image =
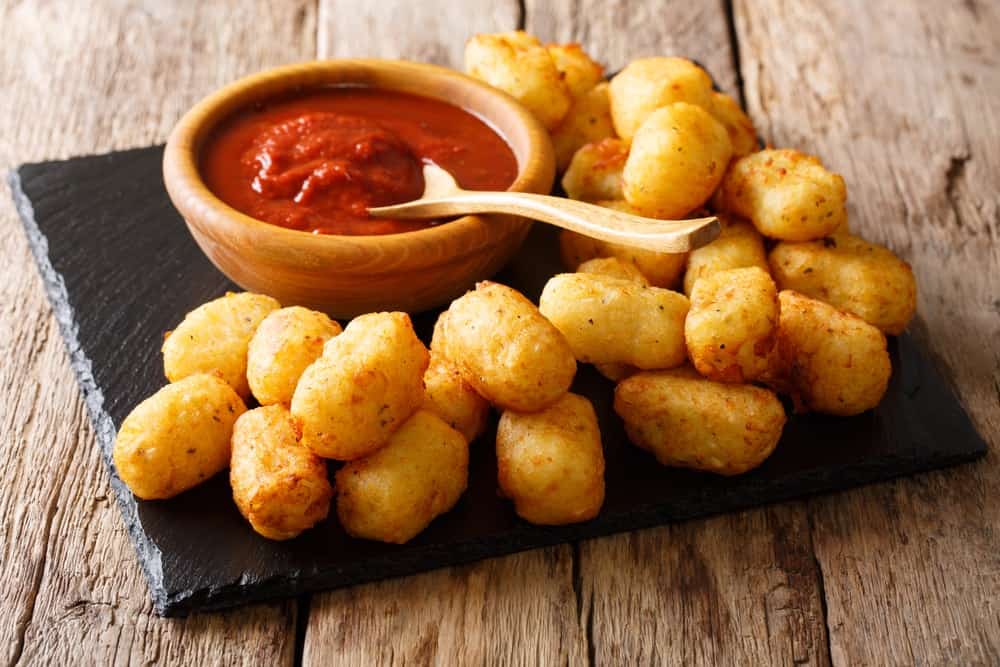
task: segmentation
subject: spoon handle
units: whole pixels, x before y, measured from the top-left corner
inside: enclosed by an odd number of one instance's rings
[[[718,236],[721,228],[716,217],[674,221],[646,218],[580,201],[532,193],[462,191],[453,195],[431,199],[422,199],[397,205],[368,209],[371,216],[401,219],[447,217],[460,215],[494,213],[516,215],[541,221],[597,239],[669,253],[682,253],[707,244]]]

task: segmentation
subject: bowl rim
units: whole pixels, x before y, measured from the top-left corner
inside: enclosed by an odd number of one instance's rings
[[[555,160],[549,133],[533,115],[510,95],[456,70],[436,65],[400,60],[369,58],[341,58],[304,61],[271,68],[241,78],[206,96],[185,113],[172,130],[164,150],[163,165],[164,182],[170,198],[189,226],[194,225],[203,233],[213,236],[212,229],[253,242],[262,240],[302,248],[304,243],[315,253],[340,251],[346,242],[363,251],[411,242],[431,245],[469,233],[477,233],[480,243],[466,250],[472,252],[484,246],[481,229],[483,216],[467,216],[421,229],[380,235],[351,235],[319,234],[282,227],[250,216],[229,205],[212,192],[202,178],[198,163],[203,141],[218,124],[248,102],[258,90],[280,85],[281,81],[354,70],[389,68],[451,81],[455,84],[477,89],[479,94],[490,97],[513,116],[526,134],[527,147],[523,161],[518,155],[511,139],[486,113],[455,105],[483,121],[507,143],[514,155],[519,170],[508,191],[547,193],[555,179]],[[508,235],[499,229],[489,240],[494,243]],[[229,110],[233,98],[244,97],[249,99]],[[264,92],[259,97],[264,98],[276,94]]]

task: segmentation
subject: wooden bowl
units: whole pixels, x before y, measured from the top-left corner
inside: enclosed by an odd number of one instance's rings
[[[219,270],[244,289],[273,296],[284,305],[304,305],[344,319],[368,312],[390,310],[417,312],[447,303],[480,280],[496,273],[518,250],[530,229],[531,221],[511,216],[469,216],[418,231],[376,236],[315,235],[266,223],[235,210],[210,192],[198,172],[199,151],[217,123],[253,103],[299,89],[348,84],[363,85],[402,91],[439,99],[464,108],[484,118],[506,139],[516,158],[519,170],[510,191],[549,193],[554,179],[554,155],[548,134],[535,118],[509,95],[455,71],[431,65],[370,59],[351,59],[308,62],[269,70],[237,81],[201,101],[178,122],[167,143],[163,165],[166,189],[199,246]]]

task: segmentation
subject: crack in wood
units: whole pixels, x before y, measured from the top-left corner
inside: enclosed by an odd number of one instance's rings
[[[830,620],[825,585],[825,577],[815,544],[814,529],[814,519],[810,501],[805,504],[810,553],[812,557],[822,619],[822,627],[824,631],[825,665],[833,665]]]
[[[49,505],[46,512],[44,526],[42,533],[42,552],[41,561],[36,569],[32,583],[30,596],[25,607],[25,611],[18,623],[16,629],[15,649],[9,665],[18,665],[23,654],[27,632],[33,622],[38,597],[47,567],[52,523],[58,510],[58,499],[66,474],[67,464],[63,469],[63,473],[58,476],[59,480],[54,486]]]
[[[574,542],[572,546],[572,588],[574,592],[576,603],[577,619],[582,631],[586,644],[588,659],[588,664],[592,667],[596,664],[596,649],[594,640],[593,609],[594,601],[592,593],[585,608],[583,589],[583,578],[581,564],[581,542]]]
[[[735,10],[733,0],[723,0],[723,13],[725,17],[728,36],[730,44],[730,49],[739,104],[742,108],[746,109],[746,104],[743,75],[741,62],[740,43],[739,37],[735,21]]]
[[[294,618],[294,641],[293,664],[296,667],[300,667],[303,663],[306,639],[311,611],[312,601],[313,596],[310,594],[304,594],[297,597]]]
[[[956,226],[960,229],[966,229],[965,221],[959,205],[958,196],[956,192],[956,188],[960,180],[964,177],[966,165],[971,159],[971,154],[968,150],[951,156],[949,162],[945,175],[945,196],[954,214]]]

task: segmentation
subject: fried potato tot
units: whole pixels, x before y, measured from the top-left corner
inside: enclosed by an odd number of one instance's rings
[[[792,396],[798,410],[806,409],[833,415],[850,416],[869,410],[879,403],[887,388],[891,373],[891,364],[884,335],[880,330],[854,315],[838,310],[830,305],[789,290],[779,292],[780,308],[776,367],[773,378],[767,381],[777,389]]]
[[[467,73],[511,95],[532,112],[547,129],[554,129],[567,114],[572,103],[571,93],[564,79],[564,74],[558,70],[549,51],[534,37],[522,31],[493,34],[477,34],[467,41],[464,57]]]
[[[581,263],[576,270],[580,273],[590,273],[628,280],[643,286],[649,286],[649,282],[632,261],[626,261],[613,256],[605,258],[595,258]],[[598,372],[606,378],[616,382],[635,373],[638,369],[631,365],[620,363],[599,363],[594,365]]]
[[[590,90],[577,97],[567,115],[551,133],[551,137],[556,156],[557,166],[560,171],[566,170],[576,152],[584,145],[601,141],[602,139],[614,137],[614,130],[611,121],[607,83],[601,83]]]
[[[668,219],[681,218],[707,201],[721,182],[732,154],[732,149],[726,128],[702,107],[681,101],[656,110],[649,114],[635,133],[622,174],[622,189],[624,200],[647,216]]]
[[[617,257],[598,257],[583,262],[575,270],[580,273],[589,273],[627,280],[643,286],[649,286],[649,282],[633,262],[623,260]]]
[[[321,356],[326,341],[342,332],[340,325],[323,313],[297,306],[292,306],[271,312],[260,324],[249,343],[247,363],[247,379],[251,392],[261,405],[289,404],[299,379],[305,369]]]
[[[733,162],[725,176],[715,198],[716,208],[749,219],[763,236],[786,241],[808,241],[825,237],[846,222],[846,184],[841,176],[826,169],[818,158],[791,149],[766,149],[743,157]]]
[[[572,97],[577,100],[597,85],[603,80],[603,67],[592,59],[577,42],[558,45],[553,44],[546,47],[556,68],[560,73]]]
[[[768,264],[762,237],[751,224],[740,221],[726,222],[723,216],[719,219],[724,222],[719,237],[710,243],[694,250],[689,253],[683,285],[685,294],[690,295],[694,285],[699,279],[721,271],[738,268],[755,267],[768,270]]]
[[[230,480],[234,500],[239,510],[258,534],[273,540],[286,540],[294,537],[328,517],[333,491],[327,475],[326,463],[299,442],[294,422],[287,408],[281,405],[270,405],[247,411],[237,420],[233,429]]]
[[[768,259],[776,282],[781,289],[790,289],[830,304],[839,309],[854,314],[888,334],[897,335],[903,331],[913,316],[916,308],[916,283],[911,267],[887,248],[848,234],[842,234],[812,242],[781,242],[772,249]]]
[[[671,368],[685,362],[684,322],[689,308],[688,299],[683,295],[666,289],[643,286],[632,281],[594,274],[566,273],[553,276],[544,287],[539,302],[539,310],[565,337],[578,360],[590,363],[624,363],[643,369]]]
[[[829,235],[835,237],[844,235],[851,234],[848,217],[847,219],[846,215],[843,222],[834,229]]]
[[[345,461],[362,457],[382,447],[393,433],[423,403],[423,376],[429,362],[429,353],[414,332],[408,315],[400,312],[365,314],[352,320],[340,335],[330,339],[325,345],[323,355],[304,371],[294,392],[291,404],[291,414],[300,426],[302,443],[320,456]]]
[[[760,465],[774,450],[781,435],[786,418],[782,404],[773,392],[757,386],[719,383],[700,377],[690,366],[671,370],[638,373],[620,383],[615,390],[614,409],[624,421],[627,435],[632,443],[652,453],[662,465],[691,468],[729,476],[744,473]]]
[[[489,403],[468,383],[462,377],[457,368],[440,353],[432,351],[430,355],[430,362],[424,376],[424,380],[426,395],[423,408],[432,412],[440,417],[453,428],[457,430],[470,442],[480,435],[484,430],[489,412]]]
[[[651,285],[659,287],[672,288],[678,283],[686,263],[688,253],[665,253],[622,244],[603,241],[565,230],[560,233],[560,252],[564,267],[575,272],[582,263],[591,259],[612,257],[635,264]],[[601,206],[638,214],[622,200],[594,202]]]
[[[714,91],[711,95],[711,104],[708,110],[726,129],[730,139],[733,156],[738,158],[759,150],[758,138],[753,123],[734,98],[726,94]]]
[[[564,190],[569,198],[586,201],[623,199],[622,180],[623,171],[628,155],[628,148],[620,139],[608,138],[594,143],[585,144],[574,153],[561,181]]]
[[[604,363],[602,364],[594,364],[595,369],[605,378],[614,382],[618,382],[638,372],[636,367],[626,364]]]
[[[685,323],[685,338],[689,356],[696,370],[705,377],[720,382],[742,383],[757,380],[767,375],[775,345],[779,314],[779,302],[774,282],[766,271],[757,267],[747,267],[717,272],[698,281],[691,294],[690,307]]]
[[[571,348],[561,333],[539,311],[531,301],[512,288],[488,280],[477,284],[475,289],[454,301],[446,313],[439,319],[432,345],[436,352],[441,352],[460,372],[465,380],[482,396],[499,407],[529,412],[540,410],[554,402],[569,389],[576,372],[576,364]]]
[[[114,464],[119,476],[136,497],[147,500],[171,498],[201,483],[226,468],[230,459],[230,442],[234,421],[247,410],[242,400],[229,383],[214,375],[193,374],[165,386],[135,407],[122,423],[113,448]]]
[[[656,110],[676,102],[684,102],[708,109],[712,103],[712,80],[706,72],[690,60],[676,57],[653,57],[634,60],[611,79],[610,86],[611,112],[617,134],[627,142],[631,142],[638,129],[650,114]]]
[[[499,421],[496,439],[498,479],[501,493],[513,501],[518,515],[531,523],[545,525],[559,525],[584,521],[597,516],[603,503],[605,491],[604,471],[605,465],[600,433],[594,409],[586,398],[572,393],[568,393],[543,411],[532,413],[505,411]]]
[[[344,528],[351,536],[398,544],[407,542],[426,528],[434,518],[450,510],[465,491],[468,479],[468,445],[462,434],[449,426],[439,417],[426,410],[418,410],[393,435],[386,446],[370,455],[346,464],[336,473],[337,513]]]
[[[232,293],[208,302],[189,312],[178,326],[166,335],[162,348],[165,375],[171,383],[193,374],[216,372],[245,399],[251,394],[246,375],[249,342],[261,321],[270,313],[282,307],[275,299],[264,295],[244,292]]]

